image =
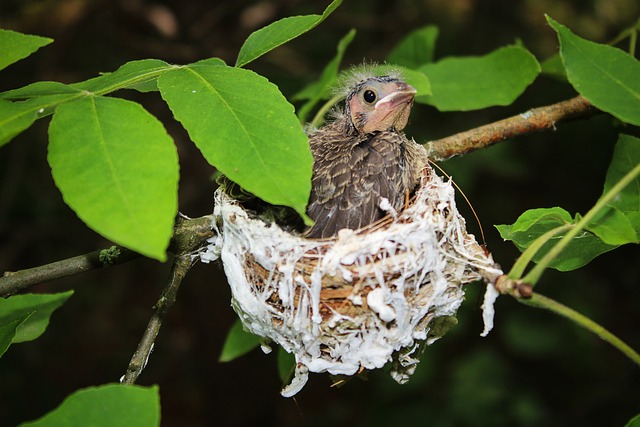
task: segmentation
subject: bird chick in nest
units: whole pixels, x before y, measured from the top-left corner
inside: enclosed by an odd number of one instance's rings
[[[344,111],[332,122],[308,135],[314,160],[312,187],[307,213],[316,223],[305,232],[306,237],[323,238],[335,235],[343,228],[358,229],[374,222],[387,214],[381,207],[382,198],[387,199],[391,207],[398,211],[404,205],[407,195],[415,189],[419,182],[420,172],[426,162],[426,153],[423,147],[406,137],[402,131],[407,124],[416,91],[413,87],[393,75],[366,77],[354,84],[346,96]]]
[[[252,211],[266,222],[276,222],[289,231],[301,232],[306,238],[327,238],[338,234],[341,229],[357,229],[368,225],[385,216],[387,212],[380,207],[384,197],[395,211],[402,209],[408,194],[413,192],[419,183],[421,171],[427,161],[425,148],[406,137],[402,131],[407,124],[416,91],[413,87],[393,75],[377,76],[359,76],[349,86],[343,110],[336,113],[333,121],[309,134],[309,141],[314,160],[311,192],[307,212],[315,224],[305,229],[299,216],[291,208],[269,205],[246,192],[224,177],[218,180],[226,192],[240,202],[245,209]]]

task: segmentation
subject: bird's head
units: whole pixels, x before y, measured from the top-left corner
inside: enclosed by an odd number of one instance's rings
[[[406,126],[416,91],[413,87],[395,77],[390,76],[368,77],[357,83],[347,96],[345,105],[347,118],[359,133],[369,133],[377,131],[396,130],[402,130]]]

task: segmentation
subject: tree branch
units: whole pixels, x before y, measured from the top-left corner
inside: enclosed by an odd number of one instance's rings
[[[155,340],[158,334],[163,320],[170,307],[175,303],[177,293],[182,281],[194,262],[193,262],[190,254],[182,254],[174,258],[172,268],[168,282],[154,307],[154,313],[149,322],[146,328],[135,352],[129,364],[125,374],[121,379],[121,383],[128,384],[134,384],[142,371],[146,365],[153,348]]]
[[[110,265],[120,264],[140,257],[140,255],[123,247],[117,246],[113,246],[109,248],[98,250],[85,254],[33,268],[11,272],[7,271],[0,279],[0,295],[6,297],[31,286],[51,280],[76,274]]]
[[[138,253],[119,246],[113,246],[106,249],[98,250],[85,254],[41,266],[14,272],[6,272],[0,279],[0,296],[6,297],[37,284],[59,278],[77,274],[102,267],[124,263],[142,257]],[[212,214],[202,217],[191,219],[179,216],[176,221],[173,238],[168,250],[177,255],[193,253],[206,244],[207,240],[215,234],[211,228]]]
[[[532,109],[524,113],[467,131],[456,134],[442,139],[431,141],[425,144],[430,158],[437,160],[443,160],[483,148],[501,141],[550,129],[561,123],[582,118],[587,118],[600,112],[587,100],[580,95],[571,99],[546,106]]]

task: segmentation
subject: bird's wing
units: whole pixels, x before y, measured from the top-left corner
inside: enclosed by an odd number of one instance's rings
[[[334,235],[342,228],[356,229],[369,224],[385,215],[379,206],[382,197],[387,198],[393,207],[398,207],[398,201],[403,201],[402,177],[403,163],[402,150],[403,136],[393,132],[383,132],[372,136],[367,140],[355,145],[344,140],[322,136],[323,140],[312,140],[315,162],[312,192],[308,209],[309,216],[316,222],[307,232],[308,237],[326,237]]]

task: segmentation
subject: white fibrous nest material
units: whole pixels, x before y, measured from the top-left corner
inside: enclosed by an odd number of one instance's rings
[[[343,230],[332,239],[307,239],[253,217],[221,190],[216,191],[214,215],[218,236],[202,256],[205,261],[221,257],[232,292],[232,304],[247,330],[268,342],[273,341],[295,356],[297,364],[294,380],[281,391],[284,396],[292,396],[303,387],[310,372],[353,375],[364,369],[377,369],[392,361],[391,375],[400,383],[406,382],[415,369],[417,352],[422,344],[430,344],[446,332],[446,324],[456,313],[464,297],[463,284],[483,280],[488,284],[484,304],[485,336],[492,327],[494,301],[497,295],[492,283],[502,273],[491,257],[466,230],[464,220],[457,211],[451,181],[444,181],[427,166],[424,171],[420,188],[407,208],[397,213],[390,208],[388,201],[381,199],[381,207],[390,211],[385,220],[360,230]]]

